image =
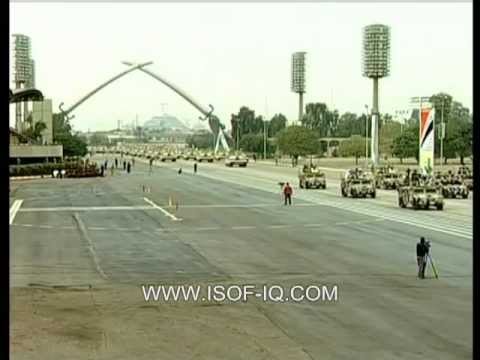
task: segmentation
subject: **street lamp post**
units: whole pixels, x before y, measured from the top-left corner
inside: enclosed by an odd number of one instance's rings
[[[264,160],[266,160],[266,152],[267,136],[267,121],[264,121]]]
[[[366,113],[365,132],[365,168],[368,168],[368,116],[369,114],[368,105],[365,105]]]
[[[440,144],[440,162],[441,160],[440,166],[442,170],[443,168],[443,161],[444,163],[443,154],[443,143],[445,135],[444,115],[444,107],[445,99],[443,96],[442,103],[441,121]]]
[[[239,138],[240,124],[239,120],[237,120],[236,129],[236,141],[237,153],[239,150]]]
[[[378,135],[379,109],[378,104],[378,91],[379,79],[388,76],[390,72],[390,27],[380,24],[373,24],[363,28],[363,76],[373,79],[373,102],[371,112],[371,156],[373,167],[379,166]]]

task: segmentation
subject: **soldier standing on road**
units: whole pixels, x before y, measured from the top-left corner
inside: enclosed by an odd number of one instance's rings
[[[293,191],[293,190],[289,183],[287,182],[283,190],[284,196],[284,205],[287,205],[287,201],[290,206],[291,204],[291,198]]]
[[[136,158],[132,157],[132,168],[135,164],[135,159]]]
[[[131,165],[129,161],[127,164],[127,173],[130,173],[131,169]]]
[[[194,172],[196,175],[197,171],[197,163],[195,160],[194,165]]]
[[[110,169],[111,171],[111,176],[114,176],[114,164],[112,164]]]
[[[126,164],[127,166],[125,159],[123,162],[123,169],[125,172],[126,168]]]
[[[424,279],[425,277],[425,271],[427,262],[427,258],[429,251],[429,249],[424,237],[421,237],[419,243],[417,243],[416,250],[417,255],[418,275],[419,278]]]
[[[153,158],[150,158],[149,163],[149,174],[152,174],[153,170]]]
[[[115,158],[115,168],[118,168],[118,160],[119,159]]]
[[[104,174],[104,165],[102,164],[100,169],[101,171],[100,170],[100,174],[103,178]]]

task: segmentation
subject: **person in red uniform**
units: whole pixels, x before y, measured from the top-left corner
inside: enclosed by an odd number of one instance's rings
[[[284,187],[283,191],[284,195],[284,205],[287,205],[287,201],[290,206],[291,204],[291,197],[293,193],[293,190],[288,181]]]

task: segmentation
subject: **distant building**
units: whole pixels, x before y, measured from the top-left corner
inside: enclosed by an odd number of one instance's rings
[[[42,122],[46,125],[46,129],[42,133],[42,144],[53,144],[53,127],[52,104],[52,99],[46,99],[43,101],[37,101],[33,102],[33,111],[31,112],[32,118],[32,127],[38,122]]]
[[[145,122],[143,127],[145,131],[162,131],[169,132],[188,133],[191,131],[187,126],[174,116],[166,114],[161,115],[163,116],[154,116],[149,120]]]
[[[13,65],[13,81],[15,85],[15,89],[24,88],[35,88],[34,67],[34,62],[31,56],[31,42],[30,37],[22,34],[13,34],[13,54],[14,58]],[[28,113],[28,102],[23,102],[23,120],[22,117],[22,108],[21,103],[17,103],[16,106],[15,126],[18,131],[22,131],[22,121],[24,121]]]
[[[22,34],[13,34],[13,44],[14,64],[13,62],[14,78],[15,88],[20,88],[22,83],[24,87],[28,88],[32,88],[35,86],[34,71],[34,62],[31,56],[31,42],[30,37]]]

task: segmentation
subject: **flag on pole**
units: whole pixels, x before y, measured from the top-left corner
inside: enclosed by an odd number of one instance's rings
[[[427,106],[421,106],[420,112],[419,141],[419,161],[421,170],[423,174],[433,174],[434,158],[434,131],[435,109],[430,106],[430,104],[424,104]]]

